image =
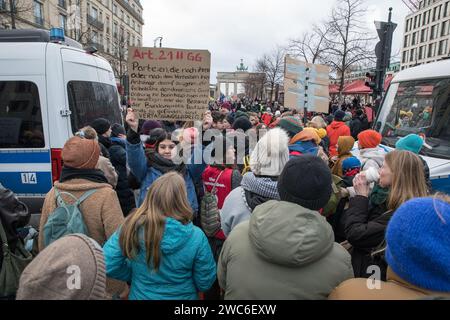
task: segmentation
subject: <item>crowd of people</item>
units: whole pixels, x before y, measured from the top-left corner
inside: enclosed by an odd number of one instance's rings
[[[140,300],[181,299],[413,299],[450,297],[450,196],[432,192],[427,164],[419,155],[424,140],[413,134],[399,139],[394,151],[389,152],[380,146],[382,138],[378,132],[370,129],[373,119],[370,106],[362,107],[357,103],[341,106],[330,104],[329,114],[305,113],[275,104],[264,105],[257,101],[211,102],[200,122],[174,122],[140,119],[131,108],[124,119],[125,126],[100,118],[82,128],[66,142],[62,150],[63,167],[60,178],[47,195],[42,209],[37,244],[26,260],[20,281],[1,287],[0,297],[14,299],[121,299]],[[26,208],[10,191],[0,187],[1,240],[0,257],[26,249],[20,232],[29,222]],[[1,277],[8,277],[6,265],[7,261],[0,258]],[[79,279],[67,270],[74,266],[79,269]],[[370,280],[378,290],[369,290]]]

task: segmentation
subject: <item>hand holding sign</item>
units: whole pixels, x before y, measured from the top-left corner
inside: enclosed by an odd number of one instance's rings
[[[139,120],[136,116],[133,110],[134,109],[128,108],[127,110],[126,121],[130,128],[137,133],[138,132],[138,128]]]

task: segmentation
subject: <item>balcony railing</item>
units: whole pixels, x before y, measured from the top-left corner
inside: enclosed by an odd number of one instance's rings
[[[102,51],[103,53],[104,49],[104,48],[102,44],[96,42],[90,41],[88,44],[89,47],[95,47],[98,51]]]
[[[37,24],[41,26],[44,26],[44,21],[43,17],[34,16],[35,22]]]
[[[103,31],[104,27],[104,24],[96,18],[88,14],[87,17],[87,22],[91,25],[98,29],[98,30]]]
[[[131,7],[126,1],[122,0],[117,0],[118,3],[123,7],[137,20],[142,24],[144,24],[144,21],[141,15],[138,14],[136,10]]]

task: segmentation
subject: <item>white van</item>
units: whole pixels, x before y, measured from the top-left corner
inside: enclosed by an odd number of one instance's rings
[[[49,30],[10,30],[0,31],[0,183],[13,191],[27,204],[32,213],[40,213],[45,194],[50,190],[54,181],[58,180],[62,166],[61,151],[66,140],[82,127],[89,124],[95,119],[101,117],[109,119],[113,123],[123,123],[116,83],[112,68],[104,58],[84,50],[80,44],[68,38],[63,42],[55,43],[50,41]]]
[[[444,60],[415,67],[401,71],[394,77],[386,94],[376,121],[376,128],[383,136],[382,144],[389,149],[395,148],[395,144],[399,138],[413,133],[425,136],[425,141],[431,148],[422,147],[421,154],[430,168],[430,177],[434,190],[440,191],[450,194],[450,60]]]

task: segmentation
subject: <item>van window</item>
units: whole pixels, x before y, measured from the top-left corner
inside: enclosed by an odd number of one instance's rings
[[[39,93],[36,84],[28,81],[0,81],[0,148],[41,148],[45,146],[45,142],[43,130]]]
[[[385,101],[381,112],[379,118],[384,124],[382,130],[383,142],[390,146],[394,146],[396,141],[401,137],[411,133],[426,135],[426,141],[433,149],[422,148],[422,154],[441,158],[450,159],[450,79],[443,79],[433,79],[409,81],[393,84],[386,95]]]
[[[83,127],[92,123],[92,121],[98,118],[107,118],[112,124],[117,123],[122,124],[122,118],[120,106],[119,106],[117,90],[114,86],[102,83],[83,81],[70,81],[68,84],[68,92],[69,106],[71,113],[71,121],[73,134]]]

